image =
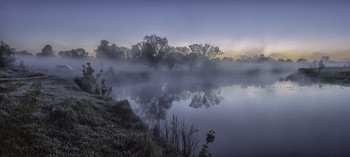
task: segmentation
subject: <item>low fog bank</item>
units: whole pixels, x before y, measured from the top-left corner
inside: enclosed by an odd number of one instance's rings
[[[17,56],[17,65],[23,64],[26,69],[35,71],[50,75],[66,77],[72,79],[77,76],[82,76],[82,66],[89,62],[97,74],[102,69],[103,71],[102,76],[106,81],[108,87],[113,87],[112,93],[114,98],[120,100],[127,99],[132,102],[135,112],[147,123],[151,125],[161,119],[165,119],[168,111],[174,102],[178,102],[188,100],[191,108],[208,108],[219,104],[223,98],[220,96],[222,87],[238,84],[242,88],[246,88],[250,86],[263,87],[270,85],[294,72],[300,68],[316,67],[315,64],[308,62],[295,62],[291,63],[267,62],[255,63],[249,62],[225,61],[197,62],[191,67],[185,64],[176,64],[171,70],[166,64],[158,64],[156,68],[146,64],[123,60],[113,60],[92,58],[78,59],[51,57],[23,56]],[[55,65],[68,65],[73,68],[72,72],[58,72]],[[331,63],[334,65],[338,63]]]
[[[318,63],[314,62],[245,62],[221,60],[201,61],[197,61],[190,65],[186,64],[175,64],[171,69],[164,63],[160,63],[155,67],[148,64],[125,60],[116,60],[92,58],[76,59],[69,58],[51,57],[25,56],[18,54],[16,63],[19,67],[22,63],[25,68],[35,71],[50,75],[69,77],[71,78],[82,75],[82,65],[86,65],[86,63],[90,63],[96,74],[103,70],[102,74],[102,78],[106,79],[107,85],[121,87],[139,84],[142,83],[157,83],[180,84],[186,84],[190,83],[199,84],[213,84],[221,86],[236,84],[249,84],[253,85],[260,84],[271,84],[295,72],[300,68],[318,67]],[[72,71],[66,72],[59,71],[56,67],[58,65],[68,65],[73,68]],[[346,66],[345,63],[333,62],[323,62],[327,66]]]
[[[314,60],[310,62],[303,58],[300,58],[295,62],[290,59],[276,59],[268,57],[263,54],[251,56],[241,56],[237,59],[222,57],[223,53],[219,47],[208,44],[191,44],[187,46],[178,47],[169,45],[167,38],[153,35],[147,35],[140,41],[130,47],[120,46],[103,39],[94,51],[94,57],[82,48],[60,51],[56,54],[51,45],[46,45],[36,56],[26,51],[16,52],[18,58],[17,63],[19,66],[21,61],[29,68],[50,75],[55,75],[69,77],[73,77],[82,75],[82,66],[89,62],[96,73],[103,69],[102,76],[108,85],[121,87],[126,86],[149,82],[183,84],[184,83],[206,83],[213,84],[228,85],[237,83],[242,84],[270,84],[294,72],[300,68],[318,67],[321,62],[327,66],[350,66],[350,63],[332,61],[329,56],[324,56],[318,60]],[[61,72],[55,67],[58,65],[68,65],[74,69],[69,72]]]

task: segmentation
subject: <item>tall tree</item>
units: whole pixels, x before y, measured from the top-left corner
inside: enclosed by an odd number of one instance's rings
[[[201,44],[191,44],[193,45],[189,45],[190,51],[190,53],[196,54],[198,56],[203,57],[209,59],[213,59],[219,55],[221,55],[224,53],[218,48],[220,47],[215,47],[208,44],[203,45]]]
[[[38,53],[37,56],[46,56],[44,57],[54,56],[54,53],[51,45],[46,45],[41,51],[41,53]]]
[[[69,51],[61,51],[57,54],[62,57],[77,58],[83,58],[88,57],[88,52],[84,51],[86,50],[82,48],[77,48],[79,49],[73,49]]]
[[[97,59],[98,58],[102,58],[117,59],[125,59],[125,54],[128,53],[129,49],[125,47],[120,47],[113,43],[112,45],[109,45],[109,41],[105,40],[101,40],[100,46],[99,44],[96,50],[95,50]]]
[[[9,65],[13,63],[16,59],[14,55],[15,53],[15,49],[10,47],[10,46],[2,41],[0,43],[0,67],[4,67]]]
[[[154,56],[161,56],[165,55],[166,51],[163,50],[166,50],[168,47],[168,41],[165,37],[163,38],[156,35],[146,35],[143,39],[145,40],[145,44],[146,42],[150,47],[154,53]]]
[[[136,61],[137,60],[139,59],[141,55],[142,43],[138,43],[134,45],[133,44],[130,51],[131,59]]]
[[[19,51],[21,52],[16,52],[17,55],[30,56],[34,55],[33,54],[28,52],[29,51]]]

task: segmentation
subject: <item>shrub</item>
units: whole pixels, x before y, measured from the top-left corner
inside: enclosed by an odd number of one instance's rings
[[[208,134],[207,132],[206,143],[207,144],[203,144],[201,151],[199,153],[199,157],[210,157],[212,156],[210,152],[209,151],[208,144],[214,142],[215,138],[215,133],[212,129]]]
[[[89,93],[91,93],[106,96],[110,95],[112,88],[107,88],[107,86],[105,84],[105,79],[102,79],[101,82],[101,88],[99,85],[97,81],[98,79],[101,75],[103,71],[102,68],[99,73],[94,76],[94,71],[96,71],[92,68],[90,63],[87,63],[87,66],[83,65],[82,64],[83,70],[82,68],[83,75],[82,77],[78,77],[80,76],[75,77],[74,82],[78,84],[83,90]]]
[[[15,53],[15,49],[10,47],[10,46],[2,41],[1,40],[0,49],[0,67],[4,67],[12,64],[15,60],[16,59],[14,55]]]

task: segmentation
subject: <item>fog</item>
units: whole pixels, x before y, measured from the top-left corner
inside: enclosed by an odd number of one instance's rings
[[[203,141],[206,131],[213,129],[217,131],[217,140],[213,145],[211,150],[215,156],[269,156],[273,155],[282,156],[348,156],[350,152],[346,149],[350,144],[347,134],[350,128],[347,122],[350,118],[346,113],[350,110],[346,104],[350,100],[346,95],[350,94],[350,90],[347,86],[329,85],[317,83],[300,86],[301,84],[281,80],[301,68],[318,67],[313,62],[247,62],[220,60],[210,62],[209,66],[199,61],[190,66],[185,64],[175,64],[171,70],[166,64],[159,63],[156,67],[128,60],[115,60],[91,58],[77,59],[54,57],[23,56],[18,55],[16,65],[24,64],[25,69],[40,72],[48,75],[59,76],[69,79],[82,75],[82,66],[89,62],[97,74],[102,69],[102,78],[106,79],[107,87],[113,87],[111,97],[117,100],[128,99],[135,113],[151,128],[160,122],[167,122],[173,114],[185,120],[188,125],[192,123],[200,130],[199,135]],[[68,65],[73,68],[73,72],[58,72],[55,65]],[[343,66],[347,63],[329,62],[326,66]]]

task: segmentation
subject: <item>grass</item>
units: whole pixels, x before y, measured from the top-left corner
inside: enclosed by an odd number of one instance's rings
[[[72,80],[66,80],[58,78],[47,78],[38,80],[15,81],[13,82],[9,81],[0,83],[1,90],[0,95],[0,156],[108,156],[169,156],[169,149],[164,145],[150,136],[148,127],[135,115],[127,100],[118,102],[109,98],[87,93],[79,90],[73,90],[74,84]]]
[[[161,127],[161,124],[157,124],[153,129],[152,127],[152,135],[160,141],[163,141],[163,145],[167,148],[166,149],[168,156],[177,156],[190,157],[195,156],[195,155],[199,141],[197,132],[199,131],[192,125],[189,129],[185,124],[183,120],[181,123],[180,123],[175,115],[173,115],[173,117],[170,122],[170,124],[166,123],[164,123]]]

